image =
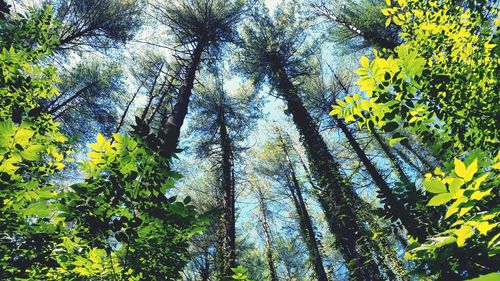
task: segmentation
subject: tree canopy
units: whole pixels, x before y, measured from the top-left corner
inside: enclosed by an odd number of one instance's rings
[[[498,195],[500,156],[498,135],[499,103],[498,1],[479,0],[463,1],[441,0],[242,1],[198,0],[152,1],[134,0],[49,0],[28,2],[0,0],[0,280],[312,280],[499,280],[499,204]]]

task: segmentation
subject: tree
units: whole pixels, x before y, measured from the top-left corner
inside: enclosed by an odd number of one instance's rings
[[[257,193],[257,197],[260,211],[260,218],[259,220],[261,224],[262,232],[264,236],[265,244],[265,251],[266,259],[268,267],[269,275],[269,280],[274,281],[279,281],[276,269],[276,262],[275,258],[272,234],[270,224],[270,212],[268,206],[267,200],[265,197],[264,191],[260,183],[255,180],[251,183]]]
[[[267,17],[255,15],[255,19],[251,25],[246,25],[244,31],[244,38],[245,44],[241,54],[241,71],[258,82],[265,78],[277,89],[280,96],[286,103],[288,112],[292,115],[293,120],[300,134],[309,158],[312,172],[323,188],[321,204],[328,218],[331,230],[336,236],[336,243],[342,251],[352,277],[362,280],[380,279],[380,273],[377,266],[371,258],[364,254],[369,252],[368,246],[369,242],[366,238],[366,231],[362,225],[357,222],[355,208],[353,208],[360,199],[354,192],[351,187],[342,180],[339,172],[340,168],[336,162],[318,131],[316,125],[304,106],[298,94],[298,87],[294,85],[291,79],[304,72],[303,63],[307,55],[299,52],[300,46],[305,42],[303,27],[295,23],[294,14],[278,10],[274,21]]]
[[[98,135],[96,144],[91,144],[90,160],[80,163],[87,175],[85,180],[68,187],[54,180],[53,175],[72,160],[67,157],[69,147],[66,137],[60,133],[57,123],[41,109],[57,91],[55,84],[57,77],[54,67],[43,67],[43,61],[57,43],[54,39],[56,30],[50,8],[43,10],[33,10],[24,17],[1,25],[3,34],[8,34],[2,42],[2,52],[0,56],[3,76],[0,82],[1,103],[0,118],[0,185],[2,202],[0,206],[3,215],[0,224],[2,235],[0,247],[2,269],[0,273],[1,279],[68,279],[97,278],[101,280],[138,280],[142,278],[153,280],[175,280],[186,261],[187,240],[201,227],[196,221],[196,213],[188,197],[181,202],[165,195],[180,175],[171,170],[171,158],[166,158],[160,148],[165,140],[165,135],[149,134],[149,128],[142,123],[137,125],[132,137],[115,134],[112,141],[107,141],[102,135]]]
[[[212,157],[220,173],[220,202],[223,213],[219,222],[219,247],[218,270],[220,278],[229,278],[233,273],[230,269],[236,267],[235,195],[235,161],[241,148],[239,144],[254,125],[259,113],[257,100],[251,90],[243,88],[240,92],[231,96],[223,90],[222,82],[216,78],[216,83],[206,82],[203,87],[196,89],[197,95],[193,105],[194,112],[192,129],[198,134],[208,135],[213,137],[204,139],[196,145],[201,155]]]
[[[178,91],[177,100],[174,106],[173,111],[167,120],[164,129],[170,140],[168,144],[168,148],[171,152],[176,148],[180,134],[180,130],[188,111],[188,107],[191,94],[194,83],[196,72],[200,65],[203,53],[215,54],[219,52],[224,45],[234,41],[236,35],[235,26],[238,22],[242,13],[243,3],[238,1],[187,0],[183,0],[166,6],[155,5],[158,13],[159,20],[165,24],[173,32],[176,42],[185,49],[184,53],[187,54],[187,58],[183,59],[182,84]]]
[[[298,176],[296,170],[295,163],[292,162],[291,156],[289,150],[289,141],[283,137],[282,132],[277,127],[276,132],[276,141],[273,146],[276,146],[279,150],[277,157],[277,163],[284,163],[280,170],[275,171],[275,176],[284,175],[284,185],[288,187],[290,196],[292,200],[299,219],[300,232],[309,251],[311,261],[317,280],[328,280],[324,267],[315,232],[312,220],[307,209],[302,190],[303,188],[299,182]]]
[[[399,195],[391,188],[362,147],[349,127],[345,124],[343,120],[339,119],[334,116],[331,120],[332,125],[340,129],[346,138],[350,146],[361,162],[379,190],[380,195],[387,216],[400,220],[401,224],[405,227],[409,234],[421,241],[425,241],[428,234],[424,226],[431,219],[425,214],[425,210],[418,213],[414,212],[419,203],[421,206],[423,201],[417,199],[424,199],[414,187],[407,177],[403,179],[403,187],[408,187]],[[318,64],[315,74],[304,78],[304,94],[306,99],[312,100],[311,108],[325,101],[329,104],[334,104],[339,97],[352,95],[348,78],[346,79],[337,72],[333,72],[330,84],[324,81],[328,79],[325,72],[320,69],[324,66]],[[330,110],[320,105],[317,109],[319,115],[327,117]]]
[[[58,51],[79,50],[89,48],[94,48],[103,50],[115,47],[126,42],[131,39],[135,32],[141,25],[140,15],[143,8],[143,2],[134,0],[133,1],[113,0],[108,1],[90,0],[77,1],[71,0],[46,0],[46,4],[50,4],[54,7],[56,17],[62,22],[58,32],[59,42],[57,49]]]
[[[119,95],[125,91],[122,79],[122,72],[118,65],[111,63],[101,63],[94,61],[83,63],[79,63],[74,68],[67,72],[61,74],[61,81],[58,85],[60,92],[57,96],[46,102],[43,110],[49,114],[56,120],[63,124],[62,129],[66,134],[74,136],[78,135],[82,136],[85,140],[93,139],[95,135],[100,132],[110,136],[117,122],[117,108],[120,104]],[[87,126],[91,123],[96,130],[89,130]]]

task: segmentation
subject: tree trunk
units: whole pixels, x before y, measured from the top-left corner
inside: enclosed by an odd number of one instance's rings
[[[178,97],[172,113],[165,125],[165,131],[168,141],[166,145],[166,150],[172,153],[175,149],[179,140],[180,130],[188,111],[188,107],[196,73],[197,70],[201,62],[201,57],[206,44],[200,41],[192,52],[190,64],[187,67],[184,80],[179,90]]]
[[[402,166],[399,160],[393,153],[390,148],[375,129],[376,128],[372,128],[371,131],[372,134],[386,155],[389,159],[396,170],[402,182],[406,184],[411,182],[408,176],[402,167]]]
[[[355,207],[356,201],[361,200],[348,184],[344,182],[340,175],[340,169],[338,164],[334,159],[327,146],[317,129],[310,115],[305,108],[292,83],[286,75],[283,67],[279,64],[279,60],[273,60],[273,78],[287,105],[287,111],[291,113],[294,122],[300,134],[303,143],[308,155],[313,174],[323,189],[320,195],[322,204],[330,230],[336,237],[337,248],[342,252],[350,274],[351,280],[382,280],[378,267],[370,255],[369,238],[363,225],[356,220]]]
[[[94,82],[92,82],[86,85],[71,96],[67,99],[58,105],[52,108],[48,108],[47,111],[48,114],[53,114],[55,113],[63,107],[69,104],[70,103],[82,94],[88,89],[96,83]]]
[[[299,223],[302,235],[308,248],[309,252],[316,276],[319,281],[327,281],[328,279],[323,265],[323,261],[321,256],[313,227],[311,219],[302,196],[301,188],[296,176],[295,168],[290,158],[287,147],[281,135],[278,136],[286,159],[290,175],[291,182],[288,186],[299,218]]]
[[[218,121],[220,128],[220,135],[221,157],[222,179],[221,183],[222,201],[223,213],[220,222],[221,245],[222,249],[220,249],[221,259],[219,262],[219,273],[223,280],[228,279],[228,281],[233,274],[231,268],[236,267],[235,224],[234,182],[232,178],[233,162],[232,145],[229,135],[227,131],[226,122],[222,106],[221,105],[218,115]]]
[[[425,241],[427,235],[419,225],[418,221],[407,211],[402,203],[398,199],[385,180],[384,180],[358,143],[348,128],[342,120],[335,118],[335,120],[338,126],[343,132],[351,146],[352,147],[370,175],[387,201],[385,202],[389,208],[391,215],[399,219],[404,227],[406,228],[409,234],[415,237],[420,241]]]
[[[262,223],[263,232],[265,239],[265,245],[266,259],[268,264],[270,275],[270,281],[278,281],[276,269],[273,255],[272,240],[270,228],[267,217],[268,211],[260,186],[258,186],[259,199],[259,203],[262,214],[262,219],[261,223]]]

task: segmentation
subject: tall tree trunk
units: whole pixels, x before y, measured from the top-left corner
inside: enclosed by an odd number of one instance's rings
[[[390,148],[375,129],[372,127],[372,134],[377,141],[384,152],[387,156],[398,173],[402,183],[404,184],[405,190],[405,201],[408,207],[407,212],[411,213],[414,218],[418,220],[417,225],[419,229],[426,233],[431,233],[436,226],[435,221],[431,218],[439,217],[439,210],[433,209],[429,209],[415,208],[419,205],[424,204],[431,198],[427,194],[420,192],[416,187],[414,183],[410,181],[409,177],[407,176],[398,159],[392,152]],[[407,231],[414,236],[410,231]]]
[[[265,246],[266,260],[268,264],[270,275],[270,281],[278,281],[273,252],[272,240],[270,228],[267,217],[268,211],[262,191],[260,187],[261,186],[257,186],[259,197],[259,203],[262,214],[262,218],[261,222],[262,224],[263,232],[265,239]]]
[[[233,275],[231,268],[236,267],[235,223],[234,181],[232,177],[233,161],[232,144],[228,132],[223,107],[220,105],[217,121],[220,127],[219,131],[220,135],[221,157],[222,178],[221,183],[222,200],[223,214],[220,221],[220,237],[222,249],[219,249],[222,260],[219,261],[219,274],[224,280],[228,279],[229,281],[231,275]]]
[[[278,135],[287,163],[289,172],[290,184],[288,184],[294,204],[296,208],[296,211],[299,217],[299,223],[302,235],[308,248],[309,252],[316,276],[319,281],[327,281],[328,279],[323,265],[323,261],[321,256],[310,216],[307,210],[302,194],[301,188],[297,178],[294,165],[291,160],[288,151],[288,149],[282,137],[278,131],[279,137]]]
[[[407,142],[404,141],[400,144],[404,147],[409,151],[415,156],[416,156],[419,161],[423,164],[426,170],[427,171],[431,171],[433,167],[429,161],[422,155],[418,152]]]
[[[203,41],[200,41],[193,50],[189,64],[186,69],[184,80],[179,90],[178,97],[172,113],[168,119],[164,129],[168,140],[169,140],[166,146],[166,151],[174,152],[178,142],[179,141],[180,131],[188,111],[188,107],[196,73],[197,70],[201,62],[201,57],[206,45]]]
[[[379,173],[350,131],[342,120],[335,118],[335,121],[346,137],[349,143],[354,150],[379,189],[386,199],[386,203],[389,208],[391,215],[399,219],[404,227],[407,229],[408,233],[415,237],[420,241],[425,241],[427,235],[419,225],[418,221],[408,212],[404,206],[398,199],[387,183]]]
[[[145,82],[146,81],[142,81],[140,85],[127,104],[127,105],[122,115],[121,116],[119,123],[116,128],[114,133],[118,133],[123,125],[131,105],[140,91],[143,86]]]
[[[287,105],[287,111],[291,113],[294,122],[298,130],[307,153],[313,174],[324,190],[319,194],[322,198],[321,203],[327,219],[330,230],[336,237],[337,248],[342,252],[352,280],[383,280],[377,265],[370,255],[369,238],[366,230],[362,224],[356,220],[355,206],[357,201],[361,200],[348,184],[341,178],[339,165],[334,159],[322,137],[319,133],[312,118],[305,108],[297,93],[295,88],[276,57],[273,61],[273,78]]]
[[[57,105],[52,108],[47,108],[46,111],[49,114],[53,114],[55,113],[62,108],[67,105],[80,96],[87,90],[95,84],[97,82],[92,82],[86,85],[64,101]]]
[[[210,264],[208,260],[209,255],[208,250],[208,248],[206,252],[205,250],[203,261],[203,266],[200,273],[200,278],[201,276],[202,281],[207,281],[209,280],[210,272]]]
[[[396,170],[401,181],[406,184],[411,182],[408,176],[402,167],[402,166],[398,158],[394,154],[391,150],[390,148],[380,135],[375,129],[376,128],[372,128],[371,131],[372,134],[385,154],[391,162],[391,163]]]

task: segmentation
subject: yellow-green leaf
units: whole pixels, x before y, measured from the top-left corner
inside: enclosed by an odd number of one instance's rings
[[[484,222],[480,222],[477,226],[477,228],[482,235],[487,235],[488,231],[489,231],[494,228],[497,224],[496,223],[490,224],[489,222],[485,221]]]
[[[452,215],[458,212],[460,208],[459,208],[461,204],[462,204],[468,201],[467,200],[466,198],[459,198],[449,206],[445,215],[445,219],[446,219]]]
[[[456,175],[462,178],[464,178],[464,177],[466,173],[466,169],[467,171],[465,164],[460,160],[456,158],[454,159],[455,173]]]
[[[476,159],[467,167],[466,172],[464,176],[464,180],[467,182],[471,180],[478,169],[477,164],[477,159]]]
[[[500,273],[496,272],[492,272],[494,273],[485,274],[487,275],[482,275],[476,278],[465,280],[468,281],[496,281],[500,280]]]
[[[473,188],[477,190],[478,190],[481,184],[486,180],[489,175],[489,173],[486,173],[484,174],[480,177],[475,180],[474,186]]]
[[[444,183],[437,179],[433,179],[429,181],[424,181],[424,183],[423,184],[427,191],[431,193],[446,193],[447,191],[446,187]]]
[[[457,243],[458,247],[462,247],[467,239],[471,237],[474,233],[474,232],[473,228],[467,225],[463,225],[459,230],[455,231],[455,235],[457,236]]]
[[[486,196],[487,196],[491,193],[492,189],[491,187],[490,189],[489,189],[485,191],[480,191],[478,190],[473,193],[470,198],[472,200],[480,200]]]
[[[366,56],[362,56],[360,60],[361,65],[365,68],[369,68],[369,60]]]
[[[441,193],[431,198],[428,203],[427,206],[439,206],[444,204],[451,200],[453,196],[452,195],[451,193]]]
[[[97,136],[97,142],[100,146],[104,146],[105,141],[106,141],[104,137],[100,132]]]

